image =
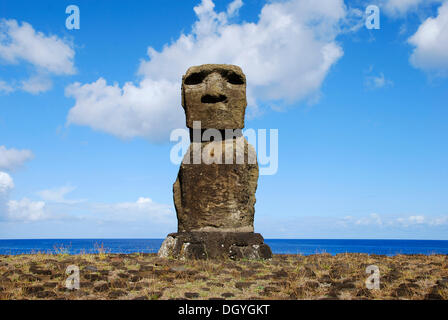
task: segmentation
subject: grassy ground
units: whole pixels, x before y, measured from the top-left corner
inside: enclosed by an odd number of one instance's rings
[[[0,299],[448,299],[448,255],[397,255],[393,257],[361,254],[340,254],[333,256],[326,254],[318,254],[309,256],[293,255],[274,255],[273,259],[268,261],[180,261],[169,259],[160,259],[154,254],[93,254],[69,255],[59,254],[7,255],[0,256]],[[80,290],[66,290],[65,283],[67,278],[66,269],[70,265],[77,265],[80,271]],[[368,276],[365,268],[370,265],[377,265],[380,271],[380,289],[368,290],[365,283]]]

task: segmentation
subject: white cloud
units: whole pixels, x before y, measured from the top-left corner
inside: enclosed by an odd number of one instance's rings
[[[415,47],[410,58],[410,62],[414,67],[422,69],[426,71],[433,72],[438,75],[447,75],[448,69],[448,1],[438,9],[438,14],[435,18],[431,17],[426,19],[420,26],[415,34],[408,39],[408,42]]]
[[[4,93],[6,94],[10,93],[14,91],[14,88],[6,82],[2,80],[0,80],[0,93]]]
[[[156,223],[169,223],[173,222],[175,215],[172,210],[172,206],[163,204],[156,203],[152,199],[145,197],[139,197],[136,202],[107,203],[93,204],[92,206],[92,210],[97,216],[106,221],[114,220],[123,221],[140,221],[149,220]]]
[[[425,217],[420,215],[418,216],[410,216],[409,219],[412,223],[421,224],[421,223],[425,222]]]
[[[14,188],[14,182],[12,178],[8,173],[0,171],[0,220],[27,222],[34,222],[44,220],[76,220],[83,219],[100,223],[112,221],[119,222],[147,222],[155,225],[161,225],[174,224],[175,216],[171,205],[157,203],[146,197],[140,197],[136,202],[99,203],[89,202],[85,200],[67,199],[67,195],[76,189],[74,186],[68,185],[56,188],[42,190],[36,193],[41,197],[41,201],[34,201],[26,197],[19,200],[9,200],[10,193]],[[31,152],[25,150],[7,149],[3,146],[0,146],[0,167],[13,168],[21,164],[32,156]]]
[[[66,199],[66,195],[73,191],[75,188],[71,186],[67,186],[45,190],[38,192],[42,199],[39,201],[33,201],[26,197],[20,200],[8,200],[9,191],[13,189],[14,185],[12,179],[8,174],[0,172],[0,217],[5,220],[12,221],[33,222],[45,220],[81,220],[87,223],[91,222],[96,223],[117,222],[121,223],[130,222],[137,223],[149,222],[155,226],[160,225],[175,224],[175,215],[171,205],[160,204],[147,197],[140,197],[137,201],[133,202],[99,203],[82,200],[72,200]]]
[[[138,136],[145,136],[157,141],[165,138],[170,129],[183,126],[184,118],[180,105],[180,87],[178,83],[163,80],[157,81],[146,79],[136,86],[132,83],[126,83],[121,89],[117,84],[107,85],[106,80],[100,78],[95,82],[87,84],[76,83],[66,88],[66,95],[76,97],[76,104],[69,112],[68,123],[90,126],[95,129],[109,133],[124,138],[130,138]]]
[[[12,178],[8,173],[0,171],[0,220],[27,222],[34,222],[44,220],[81,220],[92,221],[96,223],[100,223],[113,221],[118,222],[145,222],[153,224],[154,226],[161,225],[174,224],[175,216],[171,205],[159,204],[146,197],[141,197],[135,202],[100,203],[90,202],[85,200],[67,199],[67,195],[76,189],[75,187],[70,185],[44,190],[37,192],[41,200],[35,201],[25,197],[20,200],[10,200],[10,193],[14,188],[14,182]],[[7,164],[23,162],[25,157],[17,150],[0,147],[0,151],[9,156],[14,155],[8,159],[14,158],[17,161],[8,161]]]
[[[392,86],[393,82],[390,80],[385,78],[384,73],[381,72],[378,76],[366,76],[365,81],[365,86],[370,89],[377,89],[385,87]]]
[[[50,218],[45,211],[45,202],[41,201],[32,201],[28,198],[24,198],[18,201],[14,200],[10,200],[8,203],[8,207],[7,216],[8,220],[15,221],[23,221],[25,222],[42,220]]]
[[[26,198],[18,201],[14,200],[8,200],[9,196],[9,192],[14,188],[14,184],[13,180],[10,175],[4,172],[0,172],[0,220],[5,219],[11,221],[34,221],[41,220],[47,218],[47,215],[44,210],[45,204],[43,201],[34,202]]]
[[[228,6],[227,11],[227,15],[230,17],[235,15],[238,14],[239,9],[243,6],[243,1],[241,0],[233,0]]]
[[[13,19],[0,19],[0,61],[5,64],[16,65],[22,62],[28,63],[33,66],[35,75],[26,80],[22,80],[20,86],[13,86],[3,81],[0,81],[0,92],[9,93],[19,89],[33,94],[37,94],[48,90],[53,86],[49,75],[70,75],[76,72],[74,61],[75,52],[71,43],[54,35],[46,35],[41,32],[36,31],[29,23],[25,22],[20,23]]]
[[[203,0],[194,10],[198,19],[193,25],[191,33],[183,34],[175,41],[165,45],[160,52],[149,46],[148,51],[149,60],[142,62],[138,70],[143,79],[137,84],[128,81],[121,89],[117,84],[109,85],[101,78],[92,83],[86,84],[75,83],[67,88],[66,95],[76,99],[74,107],[69,112],[68,123],[84,125],[124,138],[142,136],[154,140],[166,139],[172,128],[184,127],[184,117],[180,102],[180,87],[181,77],[190,66],[208,63],[224,63],[240,65],[247,76],[248,84],[248,102],[253,111],[258,103],[276,100],[290,103],[317,96],[321,85],[330,69],[344,53],[335,39],[339,31],[339,22],[345,18],[346,10],[342,0],[323,0],[318,2],[309,0],[293,0],[265,4],[256,23],[230,23],[227,18],[236,14],[242,2],[237,0],[230,3],[226,12],[215,12],[212,0]]]
[[[44,202],[34,202],[26,198],[19,201],[11,200],[8,201],[9,193],[14,187],[14,182],[10,175],[4,172],[0,172],[0,218],[6,218],[7,220],[20,221],[31,221],[40,220],[46,217],[44,210],[45,204]]]
[[[368,216],[369,217],[364,217],[356,220],[355,223],[357,225],[372,225],[372,224],[381,226],[382,224],[383,226],[383,222],[381,218],[378,214],[374,213],[373,213]],[[347,218],[349,217],[345,217],[343,220],[345,223],[346,221],[352,219],[351,216],[348,220]]]
[[[430,225],[435,226],[448,225],[448,216],[441,216],[443,217],[439,217],[432,219],[429,223]]]
[[[23,165],[24,162],[30,159],[34,156],[30,150],[19,150],[12,148],[7,150],[5,146],[0,146],[0,169],[11,170]]]
[[[22,81],[22,90],[28,92],[32,94],[38,94],[50,90],[52,86],[52,82],[48,77],[40,75],[38,75],[30,78],[26,80]]]
[[[13,180],[9,174],[4,172],[0,172],[0,194],[4,194],[13,189],[14,187],[14,185]]]
[[[23,21],[21,25],[15,20],[10,20],[2,19],[0,22],[0,58],[9,63],[16,64],[22,60],[30,63],[40,69],[56,74],[75,74],[75,69],[73,61],[75,53],[71,45],[55,36],[47,36],[40,32],[36,32],[30,24]]]
[[[412,215],[414,216],[405,217],[401,217],[396,219],[396,222],[401,225],[405,227],[419,225],[427,223],[428,224],[433,225],[435,225],[431,222],[436,220],[439,218],[433,219],[427,219],[425,216],[421,215]]]
[[[341,26],[342,26],[342,32],[346,33],[350,33],[357,32],[357,31],[365,26],[365,12],[357,8],[348,7],[347,11]]]
[[[66,195],[70,193],[76,189],[76,187],[70,185],[66,185],[58,188],[43,190],[36,193],[44,200],[48,202],[60,203],[65,204],[75,204],[83,201],[85,200],[72,200],[66,199]]]
[[[399,216],[399,217],[391,215],[381,215],[374,213],[368,216],[360,217],[347,216],[338,220],[338,225],[349,228],[353,226],[369,226],[373,227],[375,226],[391,228],[408,228],[418,226],[435,227],[448,225],[448,216],[431,216],[419,215]]]

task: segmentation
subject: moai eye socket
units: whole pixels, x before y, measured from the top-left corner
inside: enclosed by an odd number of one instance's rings
[[[198,72],[190,74],[185,80],[184,83],[187,85],[196,85],[202,83],[202,82],[205,78],[208,75],[204,72]]]
[[[235,85],[240,85],[244,84],[244,78],[240,75],[232,71],[225,72],[223,75],[228,82]]]

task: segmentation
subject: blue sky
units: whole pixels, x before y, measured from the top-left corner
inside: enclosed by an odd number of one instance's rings
[[[179,166],[170,162],[170,151],[174,144],[168,138],[171,130],[186,126],[180,102],[180,78],[189,66],[205,63],[230,63],[240,65],[247,76],[249,105],[247,110],[246,129],[278,129],[278,170],[276,174],[260,176],[256,197],[255,230],[268,238],[357,238],[448,239],[447,107],[448,87],[448,3],[444,1],[398,0],[368,1],[311,0],[269,1],[75,1],[0,1],[0,238],[162,238],[177,227],[171,191]],[[379,30],[368,30],[364,25],[366,7],[371,4],[379,5],[382,23]],[[80,7],[80,30],[67,30],[65,9],[70,3]]]

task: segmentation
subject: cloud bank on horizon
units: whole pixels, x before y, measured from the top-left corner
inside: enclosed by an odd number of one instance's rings
[[[10,174],[1,170],[12,171],[23,165],[28,160],[32,159],[33,155],[30,150],[7,149],[4,145],[0,147],[0,221],[35,222],[49,220],[59,220],[70,219],[92,221],[152,221],[158,223],[166,224],[173,223],[172,209],[170,205],[159,204],[146,197],[139,197],[136,202],[100,203],[90,203],[85,200],[71,199],[65,197],[77,188],[68,185],[52,189],[38,191],[37,194],[42,199],[35,201],[25,197],[19,200],[10,199],[10,194],[15,187],[14,181]]]
[[[30,150],[26,150],[8,149],[4,146],[0,146],[0,216],[0,220],[10,220],[33,221],[40,220],[46,217],[44,210],[45,204],[43,201],[34,202],[26,198],[19,200],[10,200],[10,193],[15,187],[14,181],[10,174],[1,170],[10,171],[22,166],[26,161],[32,159],[33,155]]]

